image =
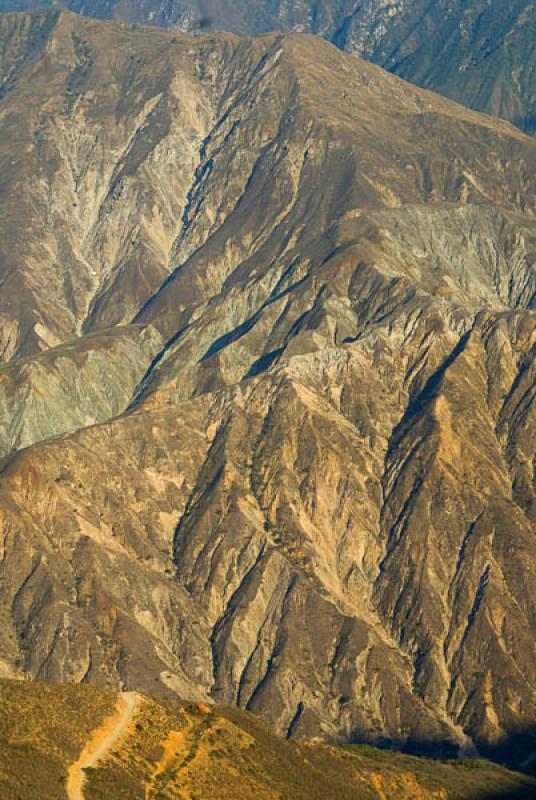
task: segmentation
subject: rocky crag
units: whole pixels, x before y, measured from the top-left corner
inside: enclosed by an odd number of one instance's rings
[[[229,34],[196,35],[91,20],[59,12],[1,17],[0,173],[2,204],[0,248],[0,444],[2,452],[0,483],[0,666],[4,676],[79,682],[223,702],[262,713],[280,734],[342,741],[390,742],[420,750],[507,753],[520,765],[530,756],[536,715],[535,362],[536,142],[515,128],[417,88],[327,43],[294,34],[241,39]]]

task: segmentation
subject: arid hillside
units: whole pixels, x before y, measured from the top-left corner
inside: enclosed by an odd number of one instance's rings
[[[0,0],[0,11],[18,11],[50,6],[65,6],[79,13],[93,17],[112,18],[125,22],[161,25],[192,32],[211,29],[251,35],[280,31],[317,34],[350,52],[357,53],[418,85],[434,90],[475,109],[506,118],[531,134],[536,132],[536,7],[533,0],[356,0]]]
[[[81,789],[85,800],[168,800],[185,797],[200,800],[248,800],[253,796],[263,800],[418,800],[531,800],[536,794],[536,781],[483,761],[440,762],[378,750],[368,746],[335,747],[312,742],[292,743],[278,738],[254,715],[232,709],[160,700],[140,695],[135,698],[134,714],[117,738],[86,773]],[[107,745],[120,718],[121,695],[88,687],[42,685],[0,681],[0,792],[3,800],[68,800],[72,795],[79,758]]]
[[[0,371],[0,667],[4,676],[87,683],[238,706],[262,714],[278,733],[294,738],[391,743],[421,752],[487,754],[519,766],[531,759],[536,715],[535,363],[536,141],[506,123],[467,110],[312,37],[276,34],[248,40],[225,34],[188,35],[56,13],[1,16],[0,109],[0,340],[3,359]]]

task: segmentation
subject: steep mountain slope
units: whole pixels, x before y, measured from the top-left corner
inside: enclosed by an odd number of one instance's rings
[[[364,800],[395,797],[399,800],[471,800],[535,797],[536,781],[485,762],[441,763],[379,751],[369,747],[331,747],[315,743],[296,744],[279,740],[256,716],[227,708],[190,705],[137,696],[134,717],[106,754],[88,772],[83,787],[84,800],[141,800],[189,796],[204,800],[240,800],[253,796],[268,800],[317,800]],[[0,688],[0,789],[3,800],[66,800],[66,779],[81,751],[114,732],[116,693],[83,687],[49,686],[1,681]]]
[[[414,0],[385,27],[385,32],[366,41],[364,51],[357,45],[360,52],[368,52],[371,59],[404,78],[453,98],[473,108],[508,119],[529,133],[536,133],[536,7],[531,0],[517,0],[507,3],[474,0],[470,2],[445,0]]]
[[[418,85],[430,88],[478,110],[506,118],[528,132],[536,132],[536,7],[532,0],[516,0],[506,3],[495,0],[372,0],[293,0],[289,3],[277,0],[148,0],[70,0],[60,4],[85,15],[176,27],[188,31],[206,27],[243,34],[257,34],[279,30],[315,33],[350,51],[358,53]],[[0,0],[0,10],[26,10],[52,4],[43,0]]]
[[[4,674],[203,697],[259,711],[286,736],[379,741],[447,753],[480,749],[523,764],[534,750],[536,587],[534,449],[535,241],[536,142],[506,123],[480,116],[309,37],[272,35],[255,40],[137,28],[55,13],[4,16],[0,134],[1,225],[2,451],[0,490],[1,667]]]

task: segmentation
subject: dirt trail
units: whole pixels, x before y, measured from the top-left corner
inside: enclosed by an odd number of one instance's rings
[[[136,692],[120,693],[116,706],[116,713],[106,719],[101,727],[94,732],[83,751],[78,761],[69,768],[66,790],[69,800],[84,800],[83,788],[85,780],[84,770],[95,766],[97,762],[106,756],[127,729],[136,711],[139,701],[139,696]]]

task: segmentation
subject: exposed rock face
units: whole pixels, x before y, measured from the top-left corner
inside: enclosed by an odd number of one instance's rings
[[[208,28],[252,35],[279,30],[318,34],[346,50],[357,53],[418,85],[432,89],[475,109],[505,118],[531,134],[536,131],[536,86],[535,73],[536,9],[533,0],[516,0],[506,3],[481,0],[326,0],[69,0],[65,4],[74,11],[92,16],[175,27],[187,32]],[[47,0],[0,0],[0,11],[26,10],[50,4]]]
[[[4,673],[175,693],[201,701],[210,698],[260,712],[288,736],[382,739],[424,747],[489,747],[536,724],[536,564],[534,464],[535,242],[536,143],[508,124],[477,115],[309,37],[271,35],[253,41],[226,35],[192,36],[85,20],[63,14],[4,17],[0,143],[3,198],[0,318],[5,365],[0,373],[3,454],[0,490],[1,660]]]

